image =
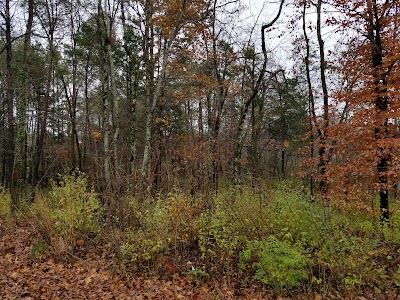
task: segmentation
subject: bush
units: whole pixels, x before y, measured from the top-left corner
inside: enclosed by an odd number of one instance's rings
[[[134,198],[130,206],[137,208],[136,217],[139,223],[138,228],[132,228],[126,232],[126,239],[121,248],[121,253],[124,259],[135,264],[152,262],[155,267],[162,256],[178,252],[183,255],[189,248],[197,236],[197,220],[199,213],[197,205],[188,197],[177,191],[168,194],[166,198],[159,196],[154,201],[147,201],[140,206]]]
[[[11,213],[11,196],[8,190],[4,188],[4,187],[0,185],[0,216],[5,217],[9,217]]]
[[[99,232],[98,218],[101,211],[100,203],[96,198],[93,191],[89,189],[87,180],[83,173],[77,172],[72,176],[67,175],[61,176],[58,183],[52,181],[52,189],[48,195],[37,199],[32,208],[34,216],[38,219],[36,221],[40,231],[58,255],[69,251],[73,251],[75,245],[78,240],[91,237],[95,235]]]
[[[279,240],[274,236],[269,236],[268,238],[262,241],[253,241],[248,243],[246,249],[240,253],[240,267],[245,269],[252,260],[253,262],[250,266],[254,271],[254,275],[255,279],[263,283],[271,286],[275,289],[279,291],[284,288],[291,289],[299,286],[304,280],[308,278],[307,266],[310,262],[303,254],[301,248],[290,244],[288,242]]]
[[[157,201],[155,205],[151,207],[147,204],[149,207],[142,212],[138,212],[137,216],[140,224],[140,228],[134,228],[126,231],[126,241],[121,247],[121,253],[124,258],[133,263],[140,263],[157,257],[160,252],[165,249],[166,245],[170,238],[166,236],[168,232],[166,226],[163,226],[163,222],[167,221],[167,212],[165,203],[161,201]],[[132,206],[137,206],[132,201]]]
[[[386,276],[386,270],[379,267],[380,263],[375,253],[380,253],[381,244],[378,237],[371,234],[371,221],[367,222],[356,216],[347,215],[343,211],[340,216],[336,210],[333,215],[330,221],[326,223],[326,227],[321,232],[319,236],[309,241],[307,250],[313,258],[314,262],[314,266],[313,277],[325,285],[330,285],[337,290],[342,292],[359,289],[363,287],[371,286],[378,287],[382,278]],[[365,227],[361,225],[365,223]]]
[[[215,211],[212,213],[203,213],[200,219],[199,234],[199,245],[201,252],[204,257],[214,257],[226,264],[229,264],[232,256],[236,253],[240,238],[235,230],[231,216],[223,210],[221,204],[218,204]]]

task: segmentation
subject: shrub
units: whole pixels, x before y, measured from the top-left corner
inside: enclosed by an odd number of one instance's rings
[[[253,262],[250,266],[254,271],[254,275],[255,279],[274,288],[279,291],[284,288],[291,289],[299,286],[302,282],[304,280],[308,278],[307,266],[310,261],[304,256],[300,247],[290,244],[286,241],[280,241],[274,236],[270,236],[264,240],[248,242],[246,249],[241,252],[240,257],[240,267],[245,269],[252,260]]]
[[[186,272],[187,277],[190,279],[191,279],[200,284],[202,284],[208,280],[209,276],[210,275],[206,272],[200,269],[191,269]]]
[[[7,217],[9,217],[11,213],[11,196],[8,190],[4,188],[4,187],[0,185],[0,216]]]
[[[373,237],[370,232],[371,228],[367,223],[364,228],[361,224],[366,222],[355,216],[347,215],[343,212],[340,216],[337,211],[334,215],[321,233],[318,238],[314,238],[309,244],[307,250],[313,258],[315,266],[313,276],[317,279],[321,279],[325,285],[329,284],[337,290],[343,292],[369,286],[375,286],[379,285],[379,281],[385,276],[386,271],[379,267],[380,263],[377,259],[375,253],[379,253],[380,243],[379,238]]]
[[[40,255],[47,252],[48,248],[46,243],[43,239],[39,239],[39,240],[32,244],[30,250],[30,254],[33,259],[35,259]]]
[[[58,183],[52,181],[52,189],[48,196],[40,197],[35,203],[32,208],[33,212],[37,219],[39,230],[51,245],[56,253],[60,254],[73,250],[77,240],[97,234],[99,230],[98,219],[101,209],[99,201],[95,198],[93,190],[88,193],[88,183],[86,178],[83,173],[77,172],[73,175],[67,175],[61,176]]]
[[[199,234],[199,245],[201,252],[204,257],[212,257],[216,258],[225,264],[229,264],[232,257],[237,251],[238,243],[239,245],[240,238],[233,225],[233,221],[231,217],[227,212],[223,210],[221,203],[219,203],[214,212],[203,213],[200,219]]]
[[[153,201],[149,200],[143,203],[140,209],[134,198],[132,201],[131,206],[139,210],[135,213],[139,224],[138,228],[132,228],[126,232],[126,239],[121,248],[121,253],[124,259],[137,264],[145,262],[152,262],[154,267],[163,255],[169,255],[177,250],[183,254],[196,238],[198,229],[196,220],[199,214],[197,206],[191,199],[178,191],[175,191],[168,194],[166,198],[159,196]]]
[[[94,193],[93,188],[88,194],[88,182],[83,173],[77,173],[72,176],[62,176],[59,184],[52,182],[52,190],[50,193],[51,204],[54,213],[53,217],[57,228],[60,234],[78,232],[84,234],[88,234],[97,233],[98,230],[97,217],[100,212],[100,204]]]

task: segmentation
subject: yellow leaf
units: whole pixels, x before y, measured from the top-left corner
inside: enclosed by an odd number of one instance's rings
[[[92,276],[91,278],[90,276],[86,278],[85,281],[85,285],[90,284],[92,281]]]
[[[283,144],[284,148],[287,148],[285,149],[289,148],[290,143],[289,142],[288,140],[284,140]]]

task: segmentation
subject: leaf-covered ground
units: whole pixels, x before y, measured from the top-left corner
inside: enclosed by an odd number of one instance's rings
[[[210,281],[202,285],[188,280],[185,276],[171,275],[169,280],[134,278],[125,281],[118,275],[112,273],[113,265],[112,259],[91,255],[71,263],[65,263],[53,260],[48,254],[43,254],[33,259],[31,247],[37,238],[27,225],[5,230],[1,219],[0,221],[0,299],[277,299],[271,295],[251,287],[247,288],[234,288],[232,281],[228,284],[226,280]]]
[[[191,280],[184,275],[171,274],[168,279],[152,279],[137,277],[125,280],[119,275],[112,271],[115,267],[112,259],[91,253],[84,258],[77,259],[72,262],[55,261],[50,254],[32,255],[32,245],[39,240],[28,223],[18,226],[4,226],[5,222],[0,217],[0,299],[275,299],[279,300],[302,299],[322,300],[322,295],[305,295],[297,294],[290,297],[275,296],[270,290],[265,290],[249,283],[223,279],[211,280],[202,284]],[[356,297],[352,295],[346,298],[336,297],[329,297],[325,299],[348,299],[365,300],[372,299],[387,300],[398,299],[397,295],[392,291],[384,294]]]

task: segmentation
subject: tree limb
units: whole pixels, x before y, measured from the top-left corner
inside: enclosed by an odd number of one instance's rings
[[[0,55],[1,54],[5,51],[8,46],[18,39],[23,37],[27,35],[33,33],[31,32],[26,32],[14,38],[8,43],[4,46],[3,47],[0,51]]]

